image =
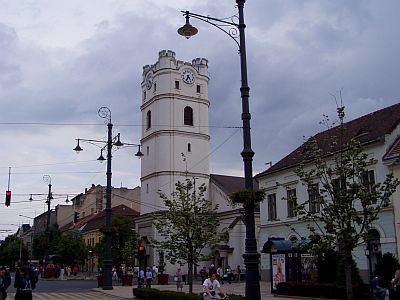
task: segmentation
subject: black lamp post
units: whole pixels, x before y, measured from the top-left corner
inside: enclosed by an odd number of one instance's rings
[[[48,175],[44,175],[42,180],[48,184],[48,192],[47,201],[46,201],[48,209],[47,210],[47,219],[46,226],[45,245],[45,262],[44,271],[46,274],[46,268],[49,261],[49,246],[50,230],[49,225],[50,227],[51,215],[51,209],[50,211],[51,205],[51,200],[53,199],[51,190],[52,186],[51,181],[51,177]]]
[[[112,282],[112,234],[111,236],[112,228],[112,210],[111,206],[112,196],[112,163],[111,165],[112,157],[112,147],[114,146],[118,147],[125,146],[134,146],[138,147],[138,152],[134,155],[139,158],[144,155],[140,150],[140,145],[136,144],[121,143],[119,133],[114,138],[112,135],[113,124],[111,122],[111,112],[109,108],[105,107],[101,107],[98,112],[99,116],[107,120],[108,136],[107,141],[84,139],[77,139],[78,145],[73,149],[78,153],[83,150],[80,145],[80,141],[87,142],[93,144],[100,143],[105,144],[101,149],[101,156],[97,159],[101,162],[105,160],[102,154],[104,150],[107,152],[107,168],[106,175],[107,179],[106,194],[105,223],[105,250],[103,260],[103,290],[109,290],[113,289]]]
[[[232,17],[232,22],[192,13],[188,11],[182,11],[186,19],[186,24],[177,30],[179,34],[188,38],[196,34],[199,31],[188,22],[190,17],[209,23],[224,32],[235,41],[239,48],[241,71],[241,86],[240,90],[241,94],[242,104],[243,140],[243,150],[241,154],[244,164],[245,189],[253,190],[253,175],[252,164],[254,153],[251,147],[251,142],[250,123],[251,115],[249,109],[249,89],[247,75],[247,68],[245,39],[244,6],[245,0],[236,0],[238,11],[238,16],[235,16],[239,22],[234,22]],[[254,216],[255,206],[253,202],[245,206],[245,217],[246,231],[245,252],[243,256],[246,269],[246,284],[245,293],[246,299],[257,300],[261,299],[260,293],[259,272],[258,268],[260,255],[257,251],[257,244],[255,236],[255,221]]]

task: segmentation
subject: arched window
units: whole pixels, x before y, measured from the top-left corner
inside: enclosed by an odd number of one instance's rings
[[[147,121],[146,119],[147,123],[147,129],[151,128],[151,113],[150,109],[147,113]]]
[[[193,110],[190,106],[186,106],[184,109],[184,125],[189,125],[193,126]]]

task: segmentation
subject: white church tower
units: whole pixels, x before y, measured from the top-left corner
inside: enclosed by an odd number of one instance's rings
[[[209,167],[209,146],[210,140],[208,122],[209,101],[208,96],[208,59],[200,58],[193,59],[191,63],[176,60],[174,51],[164,50],[159,52],[158,61],[152,65],[143,66],[142,97],[141,111],[142,115],[142,137],[141,142],[144,155],[141,160],[141,206],[140,211],[142,215],[163,209],[164,207],[158,193],[160,190],[168,196],[175,190],[175,182],[183,181],[187,178],[196,178],[196,185],[206,183],[208,188],[210,172]]]

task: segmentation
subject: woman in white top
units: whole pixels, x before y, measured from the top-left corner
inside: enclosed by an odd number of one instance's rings
[[[204,300],[217,299],[221,299],[218,293],[222,293],[226,298],[226,295],[223,289],[217,279],[217,275],[215,271],[211,272],[210,271],[209,277],[204,281],[203,286],[204,293],[203,294],[203,298]]]

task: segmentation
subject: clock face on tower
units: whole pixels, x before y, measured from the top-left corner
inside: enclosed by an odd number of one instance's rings
[[[189,69],[184,69],[182,72],[182,76],[181,74],[182,79],[186,84],[190,84],[194,83],[195,80],[195,76],[193,72]]]
[[[153,81],[153,74],[150,72],[149,72],[146,77],[145,84],[146,84],[146,88],[149,90],[151,88]]]

